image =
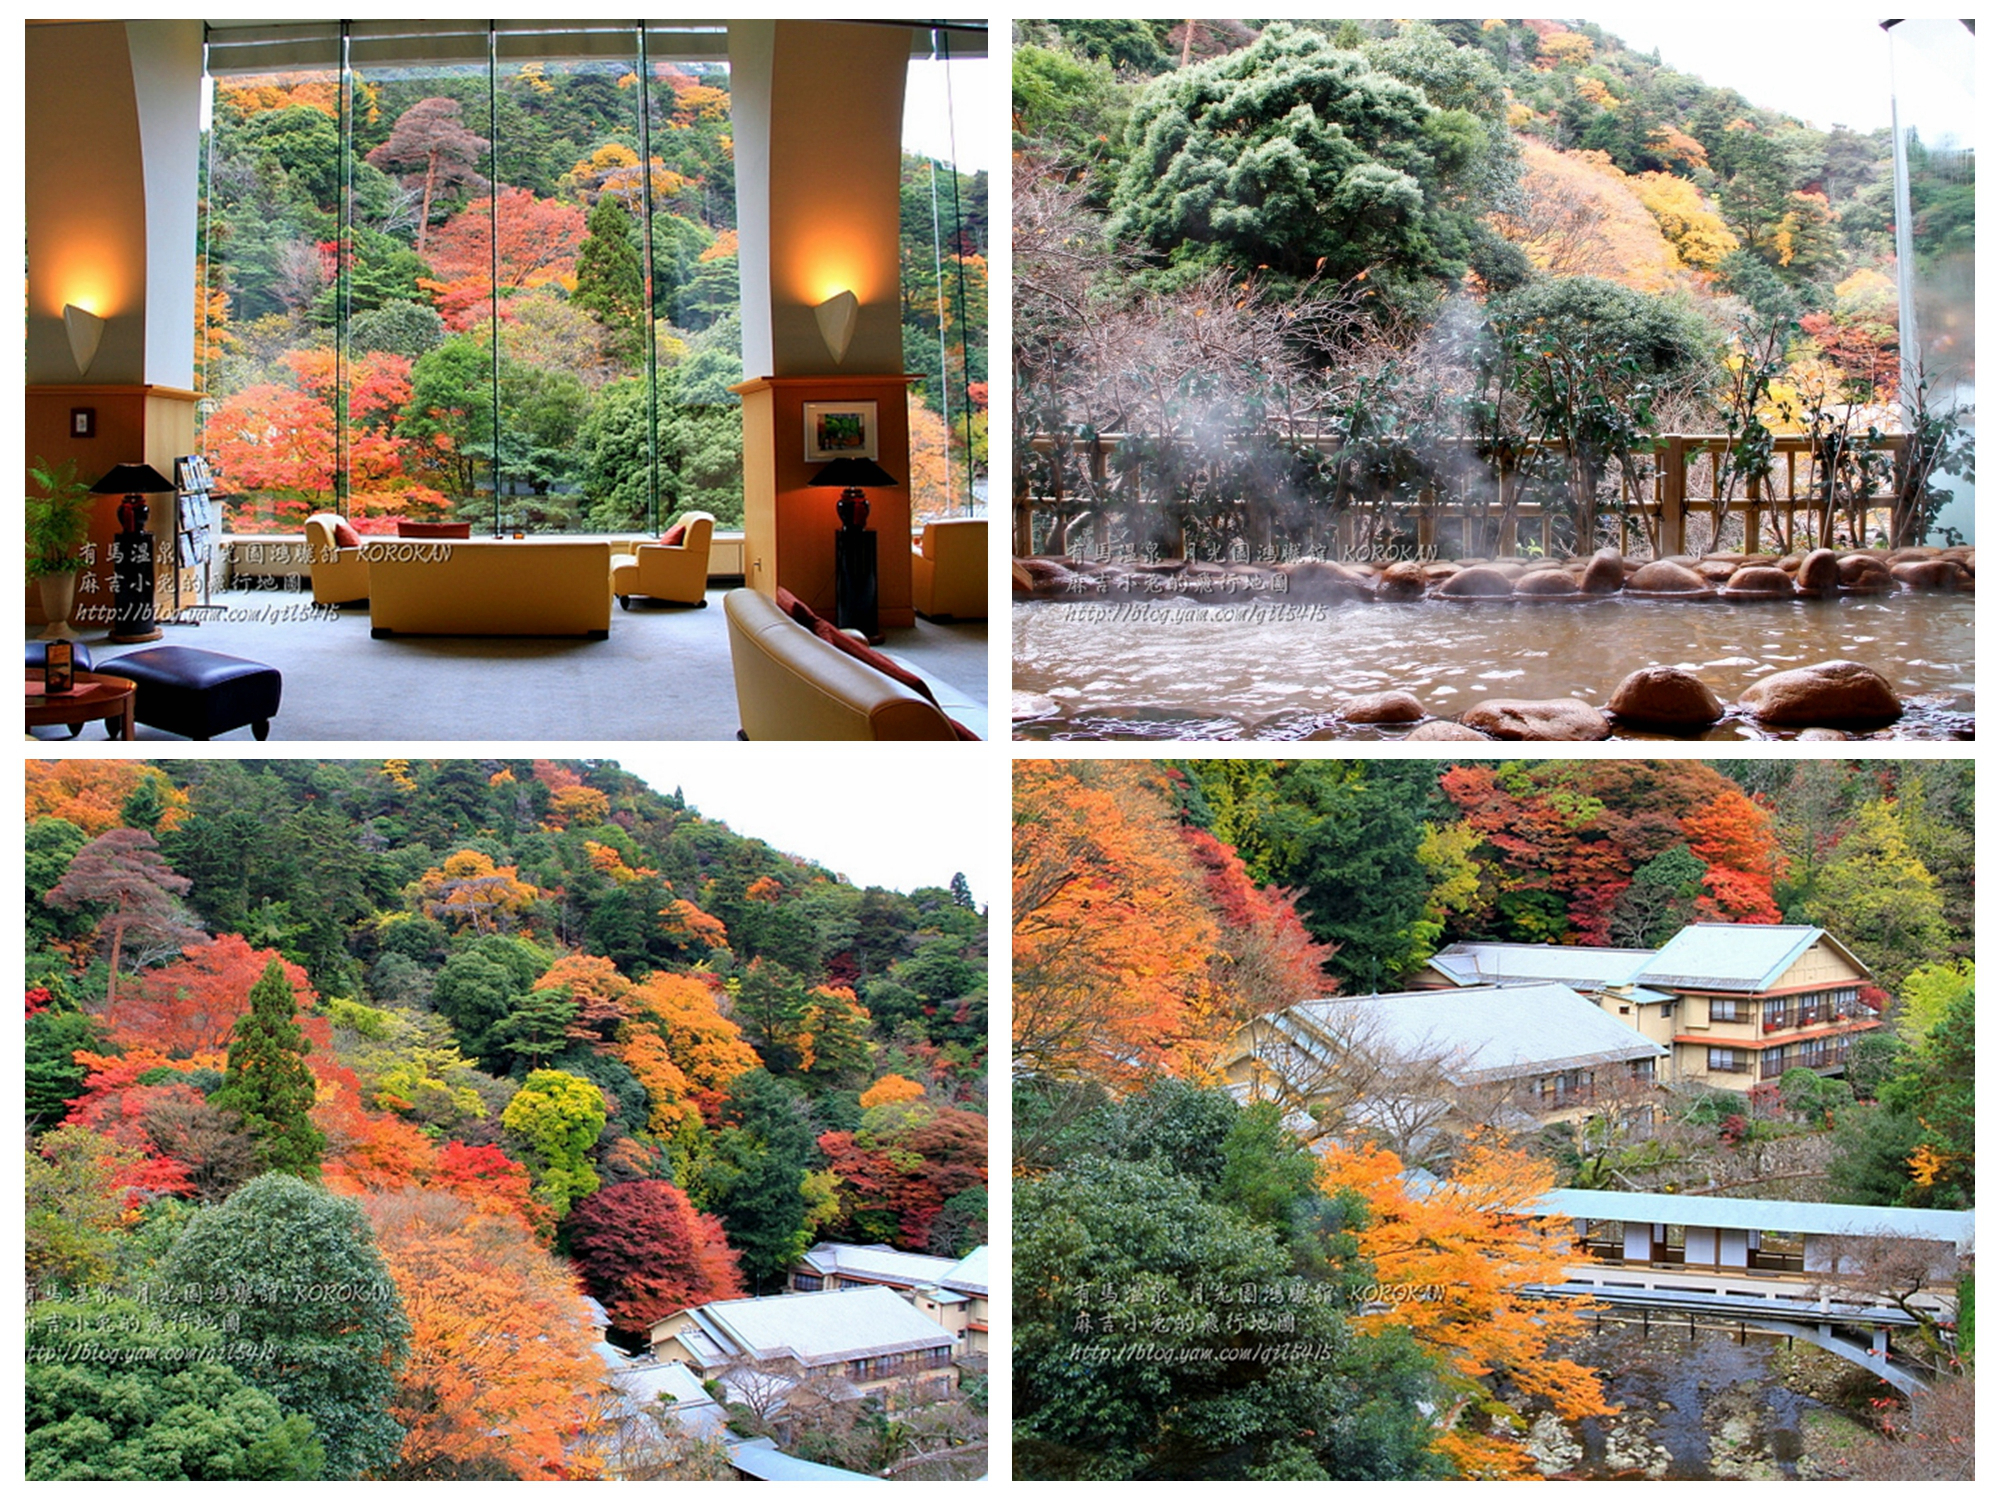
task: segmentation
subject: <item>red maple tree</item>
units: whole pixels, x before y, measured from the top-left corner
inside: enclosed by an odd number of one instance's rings
[[[696,1211],[685,1194],[671,1183],[650,1179],[604,1186],[575,1204],[565,1228],[573,1261],[587,1288],[606,1306],[614,1327],[625,1333],[642,1333],[657,1321],[691,1305],[743,1296],[735,1252],[727,1243],[719,1218]]]

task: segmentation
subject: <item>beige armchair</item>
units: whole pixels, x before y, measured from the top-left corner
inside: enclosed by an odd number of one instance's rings
[[[926,522],[920,539],[915,543],[912,559],[912,583],[914,608],[925,616],[972,620],[987,619],[987,524],[985,518],[958,518]]]
[[[693,510],[681,518],[687,530],[680,546],[642,542],[631,555],[613,557],[611,567],[611,588],[621,607],[629,609],[634,595],[691,607],[704,607],[714,519],[711,513]]]
[[[304,525],[315,604],[330,605],[366,601],[370,595],[369,566],[359,545],[343,547],[338,544],[335,527],[343,519],[330,512],[309,516]]]

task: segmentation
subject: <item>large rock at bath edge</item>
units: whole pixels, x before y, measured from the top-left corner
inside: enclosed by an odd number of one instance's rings
[[[1473,706],[1461,714],[1461,723],[1494,738],[1506,740],[1594,741],[1609,739],[1612,725],[1600,710],[1574,699],[1553,700],[1489,700]]]
[[[1793,577],[1780,568],[1773,566],[1754,565],[1741,567],[1731,574],[1722,592],[1727,598],[1752,599],[1790,598],[1794,595]]]
[[[1515,582],[1514,593],[1519,598],[1565,598],[1577,596],[1578,591],[1576,583],[1567,572],[1552,568],[1531,570],[1523,575]]]
[[[1614,692],[1608,708],[1618,718],[1645,726],[1673,729],[1704,727],[1721,719],[1724,709],[1718,697],[1694,674],[1676,667],[1654,666],[1640,669],[1627,676]]]
[[[1961,572],[1954,562],[1933,559],[1900,562],[1892,564],[1889,571],[1896,580],[1909,588],[1954,591],[1960,586]]]
[[[1614,549],[1604,549],[1593,556],[1584,570],[1581,582],[1582,591],[1589,594],[1603,594],[1617,592],[1625,588],[1626,574],[1624,560]]]
[[[1292,603],[1338,603],[1368,598],[1373,593],[1372,580],[1363,581],[1338,564],[1316,559],[1307,559],[1280,565],[1274,571],[1289,578],[1289,586],[1284,592]]]
[[[1349,722],[1369,724],[1389,724],[1414,723],[1425,718],[1425,711],[1418,699],[1406,691],[1396,691],[1359,695],[1344,699],[1339,706],[1340,715]]]
[[[1821,548],[1809,552],[1799,564],[1795,579],[1796,588],[1802,593],[1823,594],[1835,592],[1841,582],[1838,556],[1829,549]]]
[[[1444,582],[1437,591],[1440,595],[1453,598],[1486,598],[1511,597],[1514,591],[1513,576],[1509,573],[1487,563],[1463,569]]]
[[[1856,662],[1836,660],[1776,673],[1749,686],[1738,702],[1762,722],[1782,727],[1881,725],[1897,720],[1904,709],[1890,682],[1873,670]]]
[[[1672,562],[1656,561],[1643,566],[1626,581],[1626,591],[1667,596],[1697,595],[1711,592],[1710,585],[1702,575],[1691,569]]]
[[[1427,591],[1428,579],[1424,567],[1414,561],[1398,561],[1385,568],[1379,578],[1377,586],[1378,598],[1401,602],[1422,599]]]
[[[1452,741],[1485,742],[1488,737],[1475,730],[1450,720],[1432,720],[1420,725],[1404,738],[1410,741]]]
[[[1842,587],[1851,592],[1891,592],[1897,585],[1888,568],[1877,556],[1866,554],[1851,554],[1841,558],[1837,564]]]

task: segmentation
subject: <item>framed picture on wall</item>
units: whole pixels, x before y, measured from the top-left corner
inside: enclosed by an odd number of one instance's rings
[[[843,457],[878,459],[877,403],[873,401],[854,402],[808,402],[804,404],[805,422],[805,461],[824,462]]]

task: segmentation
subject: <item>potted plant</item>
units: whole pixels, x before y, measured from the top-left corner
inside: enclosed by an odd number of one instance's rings
[[[42,639],[77,639],[77,634],[67,623],[75,598],[77,573],[83,565],[79,550],[87,538],[94,501],[91,490],[76,477],[75,459],[66,459],[55,465],[40,459],[29,467],[30,478],[43,493],[26,497],[26,558],[28,578],[39,582],[42,606],[48,622]]]

